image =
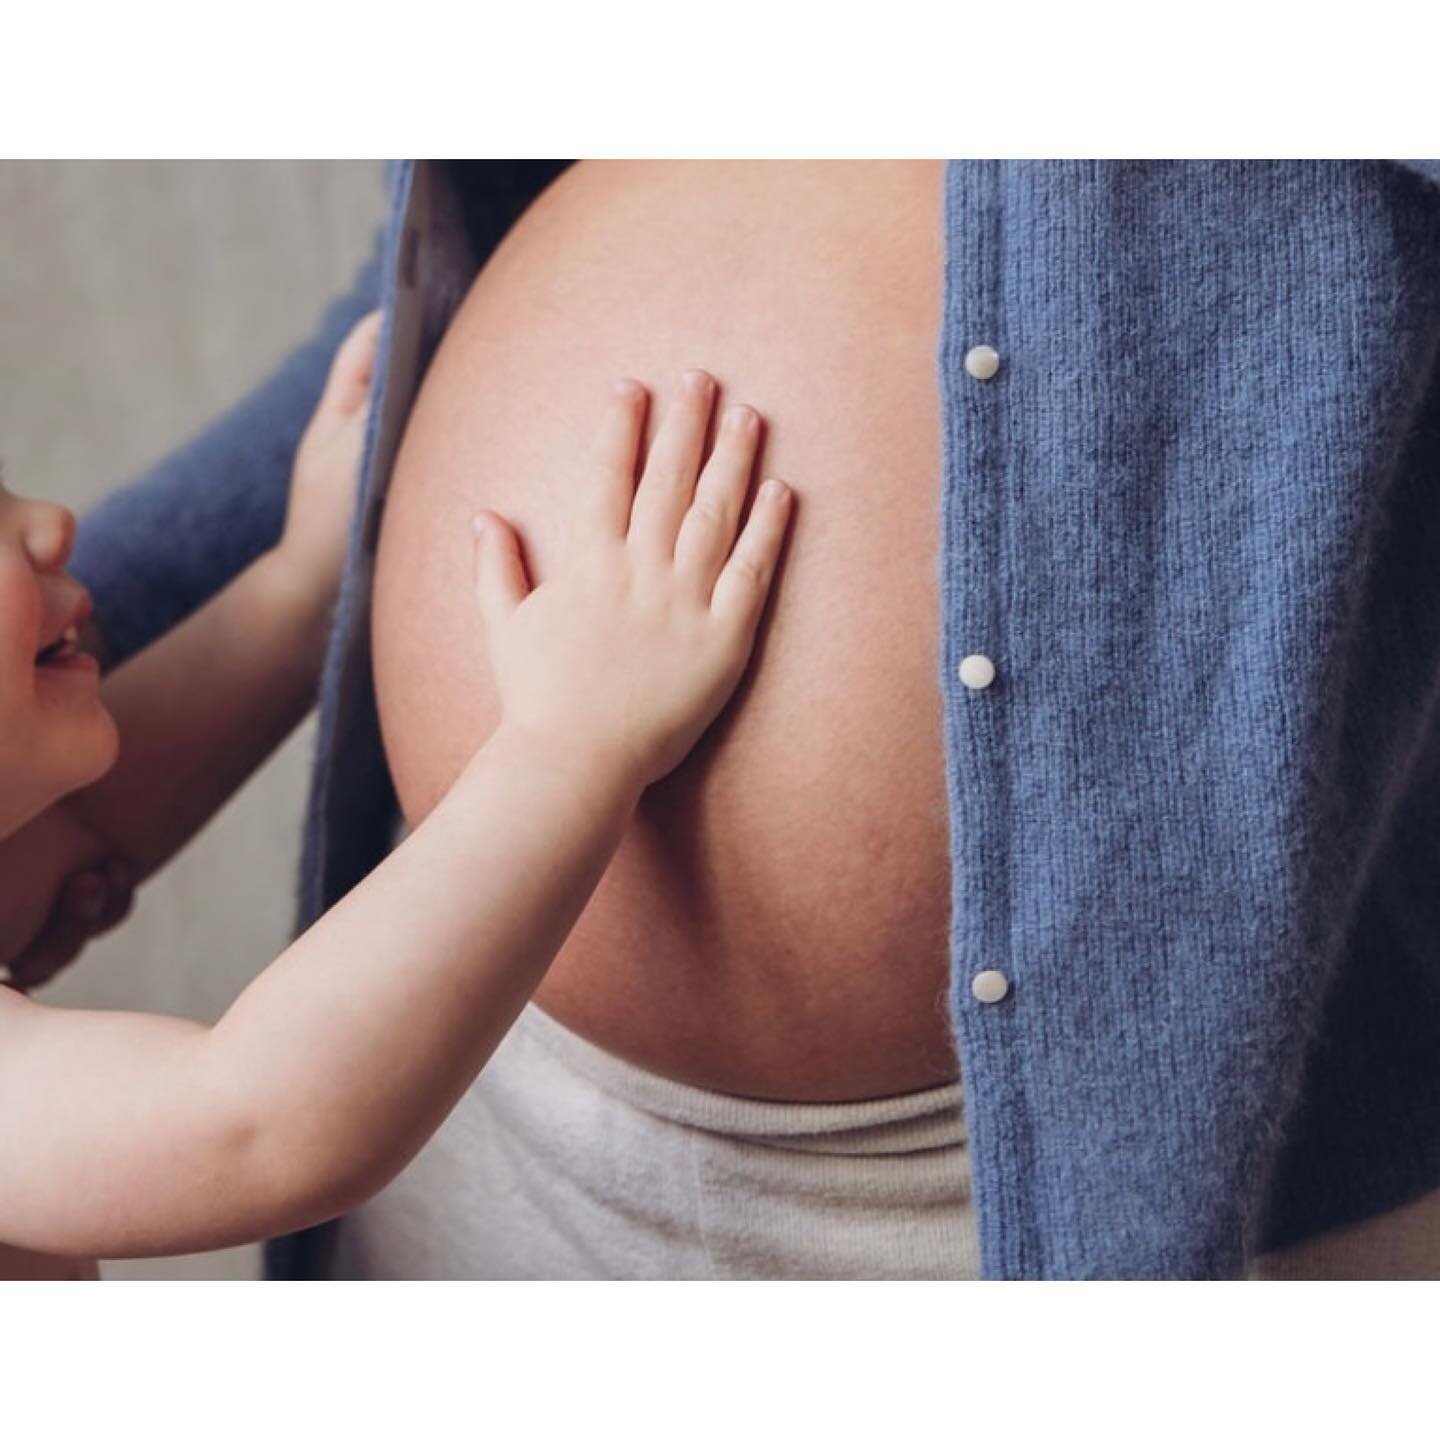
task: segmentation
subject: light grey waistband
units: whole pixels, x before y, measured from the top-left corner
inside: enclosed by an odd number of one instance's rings
[[[961,1081],[899,1095],[869,1100],[828,1103],[771,1102],[701,1089],[647,1071],[594,1045],[530,1003],[522,1012],[515,1027],[544,1046],[561,1063],[612,1096],[654,1116],[722,1136],[780,1148],[827,1154],[908,1154],[965,1144],[966,1136]]]

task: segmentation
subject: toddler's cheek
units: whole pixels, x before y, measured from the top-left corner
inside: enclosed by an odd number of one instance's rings
[[[0,677],[0,821],[8,814],[11,802],[25,791],[24,779],[33,774],[36,764],[36,753],[42,743],[42,737],[37,734],[39,719],[32,697],[27,704],[16,695],[4,679]],[[0,823],[0,833],[5,827]]]

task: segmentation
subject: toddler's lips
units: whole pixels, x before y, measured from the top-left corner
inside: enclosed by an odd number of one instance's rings
[[[52,668],[75,659],[79,654],[79,633],[93,611],[93,603],[88,591],[81,589],[69,614],[62,617],[56,629],[50,632],[36,655],[35,665]]]
[[[49,666],[72,659],[79,654],[79,628],[73,625],[67,628],[58,639],[45,647],[37,654],[35,663],[39,666]]]
[[[98,678],[100,671],[99,661],[92,655],[77,648],[68,653],[63,653],[53,658],[37,662],[37,671],[46,675],[82,675]]]

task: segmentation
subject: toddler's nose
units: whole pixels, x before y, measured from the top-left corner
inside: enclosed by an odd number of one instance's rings
[[[26,506],[24,525],[24,544],[33,564],[42,573],[61,569],[70,557],[74,543],[76,523],[73,513],[63,506],[47,502],[29,501]]]

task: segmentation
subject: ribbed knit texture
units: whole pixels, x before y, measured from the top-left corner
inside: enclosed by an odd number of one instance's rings
[[[964,1081],[985,1274],[995,1277],[1237,1276],[1253,1254],[1388,1210],[1440,1185],[1440,509],[1440,162],[959,162],[947,170],[944,313],[937,371],[943,423],[942,648],[953,861],[954,1020]],[[375,725],[367,646],[369,565],[389,454],[414,380],[470,274],[555,166],[506,162],[471,168],[460,201],[417,207],[414,169],[398,169],[384,280],[389,349],[399,309],[420,338],[377,377],[390,418],[368,446],[366,492],[324,685],[302,924],[353,886],[385,851],[393,805]],[[192,468],[159,474],[107,505],[83,530],[82,567],[117,635],[146,637],[173,618],[178,564],[186,598],[207,593],[278,528],[284,478],[269,446],[244,463],[244,438],[267,419],[242,409],[214,431],[226,464],[212,481],[251,500],[207,501]],[[269,402],[290,416],[324,377],[319,345]],[[954,679],[961,656],[978,651],[995,659],[996,683],[972,692]],[[1006,1000],[979,1005],[969,979],[994,967],[1011,979]],[[960,362],[982,342],[1000,351],[999,374],[974,381]],[[273,1249],[272,1274],[310,1273],[304,1244]]]

